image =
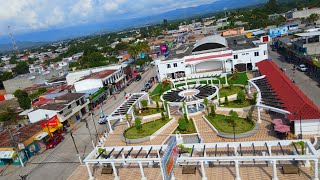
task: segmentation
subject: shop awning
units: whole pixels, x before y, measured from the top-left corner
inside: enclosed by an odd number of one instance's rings
[[[47,133],[48,133],[48,127],[50,131],[50,133],[52,133],[56,131],[62,127],[63,126],[62,123],[58,122],[58,125],[54,127],[50,126],[46,127],[48,126],[43,127],[43,131]]]
[[[0,151],[0,159],[11,159],[16,155],[15,151]]]
[[[36,140],[41,140],[47,136],[49,134],[46,132],[42,132],[40,133],[33,138]]]

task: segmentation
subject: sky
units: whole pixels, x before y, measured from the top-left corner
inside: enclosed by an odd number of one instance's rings
[[[137,17],[143,17],[157,14],[181,8],[193,7],[214,2],[220,0],[0,0],[0,36],[8,36],[8,26],[10,26],[11,30],[14,34],[33,32],[75,26],[83,24],[96,23],[124,19],[129,19]]]

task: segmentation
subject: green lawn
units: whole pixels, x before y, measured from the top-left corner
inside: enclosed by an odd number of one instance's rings
[[[136,112],[136,115],[141,116],[145,116],[159,113],[163,111],[164,110],[160,109],[159,110],[158,112],[156,108],[148,108],[148,110],[144,110],[140,113]]]
[[[161,102],[160,95],[158,94],[151,96],[151,98],[154,102],[155,101]]]
[[[236,79],[232,79],[227,82],[230,84],[241,84],[246,85],[247,83],[248,78],[246,74],[246,72],[240,72],[242,73],[238,73],[238,77]],[[228,75],[228,79],[229,78],[233,75]]]
[[[133,126],[127,129],[126,134],[125,132],[124,136],[129,139],[134,139],[146,137],[151,135],[161,128],[162,127],[167,123],[170,121],[168,120],[163,121],[160,119],[154,121],[142,124],[142,130],[138,131],[135,127],[136,126]]]
[[[151,95],[159,94],[161,90],[162,85],[160,82],[157,86],[150,94]],[[164,92],[170,90],[170,86],[169,85],[164,88]]]
[[[253,105],[251,100],[247,99],[242,103],[239,103],[236,99],[235,101],[231,101],[226,105],[227,104],[222,104],[224,105],[223,107],[237,108],[241,108],[246,107]]]
[[[193,120],[192,122],[190,119],[188,123],[186,123],[187,127],[185,131],[180,131],[178,126],[173,133],[174,134],[180,133],[181,134],[188,134],[197,133]]]
[[[222,132],[227,133],[233,134],[232,120],[227,116],[216,114],[216,116],[215,117],[207,116],[206,117],[214,127],[218,130]],[[253,121],[247,119],[241,118],[239,118],[235,120],[236,127],[235,128],[235,133],[237,134],[249,131],[253,129],[255,124],[254,123]]]
[[[235,86],[230,86],[228,87],[224,87],[219,90],[219,97],[222,98],[226,96],[227,96],[231,95],[236,94],[240,91],[244,89],[243,87]]]

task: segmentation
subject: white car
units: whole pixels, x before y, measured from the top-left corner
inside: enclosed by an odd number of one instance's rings
[[[306,72],[308,68],[303,64],[300,64],[298,67],[299,70],[303,72]]]
[[[107,117],[109,116],[104,116],[106,117],[100,117],[98,121],[99,124],[105,124],[107,121]]]

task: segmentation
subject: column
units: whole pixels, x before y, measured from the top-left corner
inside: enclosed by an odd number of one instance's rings
[[[235,167],[235,177],[236,175],[235,180],[241,180],[239,170],[239,162],[238,161],[234,161]]]
[[[133,109],[131,113],[132,119],[133,122],[135,120],[134,111]]]
[[[272,160],[273,172],[273,176],[272,180],[278,180],[277,173],[276,160]]]
[[[168,103],[167,104],[167,113],[169,118],[171,118],[170,107]]]
[[[186,114],[188,119],[190,119],[189,116],[188,109],[188,105],[186,103],[185,107],[186,106],[185,110],[186,108]]]
[[[304,163],[305,167],[310,167],[310,161],[308,160],[307,159]],[[305,155],[309,155],[309,147],[305,147]]]
[[[109,119],[107,120],[110,131],[109,129],[109,133],[112,133],[113,131],[111,124]]]
[[[114,176],[114,180],[119,180],[118,173],[117,175],[117,170],[115,166],[114,162],[111,163],[113,170]]]
[[[152,104],[151,103],[151,100],[149,94],[147,94],[148,101],[148,105]]]
[[[319,180],[318,173],[319,173],[318,170],[318,159],[315,159],[314,162],[314,176],[313,180]]]
[[[197,102],[196,107],[197,113],[199,110],[198,104],[199,106],[199,104]]]
[[[140,162],[138,162],[140,169],[141,176],[141,180],[146,180],[147,178],[145,176],[143,169],[142,163]]]
[[[139,111],[142,107],[141,102],[139,100],[138,102],[138,105]]]
[[[251,94],[251,86],[249,82],[248,83],[248,94]]]
[[[258,111],[258,121],[256,122],[261,123],[261,112],[260,107],[257,107]]]
[[[201,166],[202,180],[207,180],[207,179],[206,175],[203,161],[200,162]]]
[[[228,85],[228,81],[227,74],[225,74],[225,85]]]
[[[219,107],[219,98],[220,100],[219,91],[219,87],[217,90],[217,100],[218,102],[217,103]]]
[[[90,168],[89,163],[84,163],[86,164],[87,172],[88,170],[89,180],[93,180],[94,178],[91,172]]]

